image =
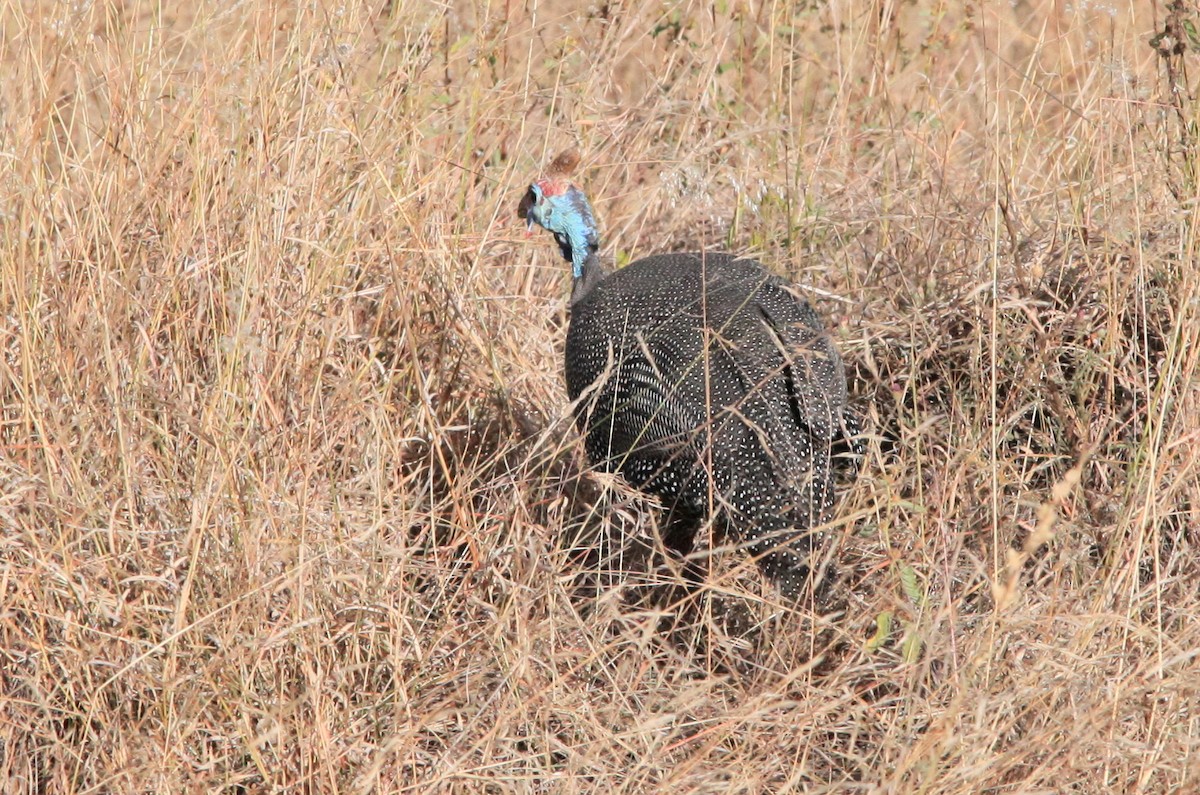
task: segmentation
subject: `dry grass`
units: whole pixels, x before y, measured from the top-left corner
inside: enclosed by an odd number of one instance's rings
[[[1168,21],[1160,4],[1090,2],[786,4],[596,4],[581,16],[568,4],[232,4],[32,2],[0,6],[0,225],[0,787],[7,792],[573,792],[1154,793],[1200,790],[1200,373],[1195,42],[1149,41]],[[852,390],[875,435],[864,468],[828,534],[839,580],[820,605],[788,608],[737,553],[714,555],[706,591],[673,606],[635,600],[640,584],[672,577],[652,547],[654,514],[636,494],[582,471],[559,372],[568,272],[547,239],[524,240],[513,214],[522,190],[552,152],[572,144],[585,153],[583,176],[615,258],[701,245],[753,252],[814,291],[855,371]],[[1200,22],[1189,6],[1174,21]]]

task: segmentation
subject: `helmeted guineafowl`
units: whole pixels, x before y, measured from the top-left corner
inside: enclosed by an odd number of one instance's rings
[[[566,177],[578,158],[566,154],[557,158],[547,175],[532,184],[520,204],[518,216],[551,232],[573,270],[574,280],[565,353],[567,387],[591,462],[605,471],[618,471],[632,484],[660,497],[669,513],[664,543],[686,556],[705,517],[714,516],[721,531],[745,542],[764,570],[789,597],[799,594],[809,575],[810,528],[829,520],[834,494],[834,449],[857,449],[858,422],[848,408],[843,362],[815,312],[789,285],[754,260],[714,253],[669,254],[646,257],[611,273],[602,266],[594,214],[584,193]]]

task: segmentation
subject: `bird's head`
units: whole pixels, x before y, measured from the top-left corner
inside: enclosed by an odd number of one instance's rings
[[[565,259],[573,264],[574,278],[581,279],[586,261],[598,251],[599,243],[594,214],[584,193],[564,176],[556,173],[552,167],[550,176],[539,179],[530,186],[519,205],[518,216],[526,221],[530,231],[536,223],[553,234]],[[555,162],[562,160],[562,155]]]

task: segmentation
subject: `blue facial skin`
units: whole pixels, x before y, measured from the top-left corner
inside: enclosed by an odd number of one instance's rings
[[[563,192],[547,195],[541,183],[533,183],[522,201],[518,212],[519,216],[525,218],[530,229],[536,224],[551,232],[555,238],[565,259],[572,262],[574,279],[582,279],[585,261],[599,249],[597,230],[592,209],[584,193],[572,185]]]

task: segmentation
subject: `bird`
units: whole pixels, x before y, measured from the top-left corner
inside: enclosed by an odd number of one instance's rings
[[[621,475],[633,486],[658,497],[665,511],[663,545],[685,558],[693,551],[698,532],[710,518],[720,534],[745,547],[781,593],[796,598],[810,585],[815,528],[831,520],[836,474],[846,469],[839,459],[861,455],[860,423],[849,405],[844,363],[818,315],[798,291],[755,259],[714,252],[656,254],[612,271],[602,263],[596,218],[586,194],[569,178],[580,157],[568,150],[525,190],[517,211],[531,235],[536,226],[550,232],[573,273],[565,351],[565,384],[591,465]]]

